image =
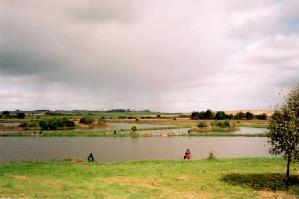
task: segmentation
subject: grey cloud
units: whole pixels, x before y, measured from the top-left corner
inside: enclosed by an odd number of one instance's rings
[[[256,15],[256,10],[276,8],[276,4],[271,1],[241,1],[250,7],[244,13],[244,8],[235,1],[228,2],[194,1],[187,3],[179,1],[162,1],[158,2],[142,1],[86,1],[82,0],[40,1],[35,0],[21,1],[0,0],[3,5],[0,20],[0,97],[0,103],[12,108],[30,108],[77,109],[81,108],[98,109],[124,107],[170,111],[190,111],[198,107],[226,109],[245,107],[268,106],[269,98],[262,95],[271,96],[277,85],[283,85],[291,79],[293,83],[298,72],[297,46],[298,33],[294,28],[292,36],[288,31],[286,21],[278,12],[271,13],[267,17]],[[245,20],[238,27],[224,16],[239,16]],[[285,71],[286,77],[279,80],[276,73],[278,69]],[[274,42],[275,34],[283,35],[283,42]],[[272,74],[273,80],[268,85],[267,76]],[[285,8],[285,12],[292,16],[294,12]],[[268,23],[269,16],[274,18],[272,25]],[[257,33],[250,39],[246,38],[253,32]],[[261,65],[269,65],[270,69],[261,67]],[[295,75],[290,75],[289,70],[293,70]],[[231,15],[227,14],[229,8]],[[229,29],[231,34],[227,37]]]
[[[277,1],[276,3],[271,0],[263,0],[265,1],[253,2],[246,2],[252,4],[247,7],[246,4],[242,7],[238,6],[240,4],[233,4],[234,6],[227,10],[231,11],[233,9],[239,9],[240,12],[232,12],[227,14],[233,19],[237,19],[238,23],[233,23],[228,26],[228,35],[233,38],[237,38],[241,40],[249,39],[254,40],[264,36],[272,36],[280,34],[298,33],[299,29],[297,22],[299,22],[299,17],[298,12],[299,6],[298,1],[294,0]]]
[[[299,35],[292,35],[290,36],[281,36],[269,37],[265,39],[253,44],[249,47],[248,58],[249,63],[258,64],[269,65],[273,65],[280,68],[280,69],[284,69],[295,70],[294,72],[299,72]]]
[[[75,6],[72,6],[69,10],[69,14],[72,18],[85,23],[92,22],[90,23],[99,22],[115,22],[124,23],[131,22],[137,19],[139,14],[136,5],[142,3],[142,1],[130,1],[104,0],[102,1],[93,0],[89,1],[77,1]]]

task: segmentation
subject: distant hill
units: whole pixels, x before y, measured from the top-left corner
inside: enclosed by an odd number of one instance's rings
[[[274,112],[274,110],[264,109],[266,110],[261,109],[259,110],[237,110],[229,111],[225,111],[226,114],[235,114],[239,112],[244,112],[242,113],[250,112],[256,115],[265,113],[269,116],[273,114]]]

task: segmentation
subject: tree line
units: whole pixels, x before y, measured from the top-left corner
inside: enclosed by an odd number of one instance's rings
[[[213,112],[212,110],[208,109],[205,111],[193,111],[191,114],[190,118],[193,120],[210,120],[214,119],[215,120],[234,119],[242,119],[253,120],[251,119],[265,120],[267,119],[267,115],[265,113],[256,115],[250,112],[242,113],[244,112],[239,112],[235,114],[227,114],[223,111],[221,111]]]
[[[4,111],[0,114],[0,118],[6,119],[9,118],[13,118],[24,119],[26,115],[24,114],[26,113],[22,112],[11,113],[8,111]]]

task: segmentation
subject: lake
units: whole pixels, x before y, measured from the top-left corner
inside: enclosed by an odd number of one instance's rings
[[[209,151],[214,151],[216,157],[260,157],[271,156],[268,152],[269,146],[267,143],[267,138],[259,137],[141,137],[137,138],[123,137],[0,137],[0,162],[39,160],[47,161],[52,160],[62,160],[69,157],[76,158],[85,159],[91,151],[94,155],[96,161],[114,161],[137,160],[164,159],[181,159],[186,149],[188,148],[192,151],[193,159],[207,158]]]
[[[146,133],[154,135],[165,135],[173,133],[175,135],[188,134],[188,130],[189,132],[190,128],[174,128],[172,129],[164,129],[148,130],[144,131],[142,130],[137,132],[141,134],[145,134]],[[240,127],[240,130],[238,131],[233,131],[230,133],[234,134],[243,135],[247,135],[252,134],[250,135],[257,134],[263,134],[267,133],[267,129],[265,128],[260,128],[244,127]]]
[[[0,122],[0,126],[17,126],[21,123],[16,122]]]
[[[241,134],[239,135],[246,134],[264,134],[268,132],[268,129],[266,128],[261,128],[245,127],[240,127],[240,131],[236,131],[233,133],[237,134]]]

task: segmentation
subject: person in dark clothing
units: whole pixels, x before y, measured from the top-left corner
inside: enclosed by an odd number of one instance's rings
[[[184,159],[191,159],[192,155],[190,149],[187,149],[184,156]]]
[[[87,159],[88,159],[89,162],[94,162],[94,158],[92,153],[90,153]]]

